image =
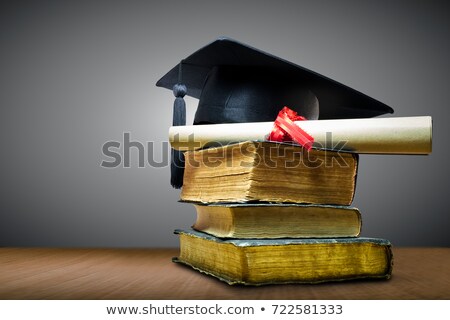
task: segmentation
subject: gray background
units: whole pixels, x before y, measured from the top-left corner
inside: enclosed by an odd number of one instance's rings
[[[428,1],[219,1],[106,1],[71,1],[2,2],[0,13],[0,102],[1,146],[0,169],[0,246],[75,246],[164,247],[177,246],[178,239],[172,233],[174,228],[191,226],[196,215],[191,205],[178,203],[179,191],[170,188],[168,168],[137,167],[137,151],[132,149],[132,168],[105,169],[99,166],[102,160],[111,160],[101,155],[102,144],[109,140],[122,141],[123,133],[129,132],[133,141],[154,141],[154,160],[167,159],[167,153],[161,151],[171,120],[173,97],[171,91],[155,87],[155,82],[180,60],[221,35],[228,36],[318,72],[367,94],[393,107],[397,116],[432,115],[434,120],[433,153],[429,156],[362,156],[354,205],[363,213],[363,236],[388,238],[396,246],[450,246],[448,208],[449,184],[448,147],[445,140],[449,135],[449,94],[450,18],[448,2]],[[188,122],[192,121],[197,101],[188,98]]]

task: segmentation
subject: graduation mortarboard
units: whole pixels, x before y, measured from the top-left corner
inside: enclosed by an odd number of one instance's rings
[[[175,97],[173,126],[186,125],[185,106],[183,98],[185,94],[200,100],[194,119],[194,125],[199,124],[274,121],[279,111],[286,105],[309,120],[322,119],[365,118],[393,112],[392,108],[366,95],[317,73],[277,57],[231,39],[222,37],[200,49],[184,59],[159,80],[155,85],[173,90]],[[184,160],[182,154],[172,149],[171,185],[179,189],[182,185]]]

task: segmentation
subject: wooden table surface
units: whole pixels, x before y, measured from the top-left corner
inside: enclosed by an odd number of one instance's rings
[[[394,266],[393,275],[390,280],[369,280],[309,285],[273,285],[258,287],[230,286],[214,278],[199,273],[187,267],[171,262],[171,258],[178,254],[178,249],[69,249],[47,248],[0,248],[0,299],[7,299],[206,299],[398,299],[450,299],[450,248],[394,248]]]

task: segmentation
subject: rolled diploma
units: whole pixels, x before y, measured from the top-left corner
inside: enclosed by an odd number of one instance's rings
[[[296,121],[297,124],[314,138],[314,147],[371,154],[430,154],[432,149],[432,118],[428,116],[415,117],[368,118],[358,119],[324,120],[318,120]],[[172,148],[179,150],[193,150],[214,145],[222,145],[244,141],[264,141],[273,128],[273,122],[258,122],[256,123],[242,123],[184,126],[174,126],[169,129],[169,138]]]

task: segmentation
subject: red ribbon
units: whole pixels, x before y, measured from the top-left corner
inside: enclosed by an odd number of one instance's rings
[[[312,147],[313,141],[314,143],[314,138],[307,133],[297,125],[293,121],[299,121],[306,120],[306,118],[299,116],[296,112],[285,106],[279,113],[274,123],[274,126],[268,138],[269,141],[284,142],[290,142],[294,141],[301,145],[309,151]]]

